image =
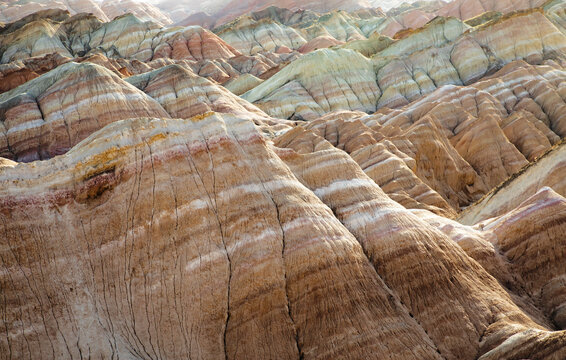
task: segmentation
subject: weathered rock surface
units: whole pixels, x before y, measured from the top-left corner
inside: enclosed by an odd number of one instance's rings
[[[255,120],[268,119],[269,117],[255,106],[235,95],[223,87],[217,85],[206,79],[195,74],[190,70],[178,65],[170,65],[150,72],[127,78],[127,82],[135,86],[157,101],[167,112],[173,118],[190,118],[196,115],[211,112],[226,113],[231,114],[243,119]]]
[[[313,149],[319,141],[303,131],[309,131],[348,153],[375,182],[394,200],[409,208],[424,208],[449,217],[478,200],[491,189],[546,152],[563,137],[563,100],[561,86],[566,80],[566,73],[548,65],[531,66],[524,62],[513,62],[489,78],[465,87],[445,86],[418,101],[397,110],[381,109],[371,115],[360,112],[335,112],[303,124],[301,128],[283,135],[276,143],[287,144],[296,143],[307,149]],[[553,163],[546,175],[552,178],[563,169]],[[503,210],[508,212],[521,201],[515,202]],[[542,185],[526,193],[526,196],[533,195]],[[559,186],[556,191],[566,195]]]
[[[15,89],[0,95],[0,116],[2,131],[0,138],[0,156],[22,161],[30,161],[49,158],[64,153],[95,131],[112,122],[123,119],[150,116],[169,117],[167,113],[157,102],[104,68],[90,63],[79,64],[68,63]]]
[[[245,74],[223,84],[226,88],[232,92],[237,95],[241,95],[246,92],[250,90],[263,82],[263,80],[254,76],[250,74]]]
[[[0,359],[110,358],[137,359],[424,359],[465,360],[528,359],[563,360],[566,356],[566,169],[564,138],[566,134],[566,6],[562,0],[550,0],[538,9],[539,1],[495,2],[482,0],[415,2],[385,12],[379,8],[350,11],[362,2],[343,2],[352,9],[324,14],[295,9],[297,2],[278,3],[290,9],[267,7],[264,0],[245,2],[202,0],[198,10],[213,9],[212,16],[193,15],[211,23],[245,9],[259,9],[210,32],[199,26],[165,28],[149,18],[159,17],[155,8],[125,1],[101,3],[106,11],[132,7],[140,16],[124,15],[108,22],[88,14],[73,15],[61,9],[43,11],[0,27],[0,341]],[[159,6],[188,12],[187,5],[168,2]],[[435,16],[449,8],[461,19]],[[338,7],[336,2],[305,5]]]
[[[0,156],[25,162],[41,159],[47,159],[65,152],[88,136],[111,122],[138,117],[187,118],[212,111],[231,114],[243,119],[253,120],[260,126],[267,124],[283,126],[285,122],[272,119],[255,106],[236,96],[226,89],[192,72],[189,68],[173,64],[123,80],[115,74],[100,66],[87,62],[80,64],[70,62],[0,96],[0,117],[2,128],[0,140]]]
[[[319,143],[309,151],[305,149],[300,153],[284,149],[278,153],[305,186],[309,187],[324,202],[329,205],[338,218],[357,238],[387,285],[395,291],[405,288],[407,292],[399,297],[404,304],[411,304],[408,308],[438,346],[442,356],[446,358],[467,358],[463,353],[451,353],[450,346],[465,347],[468,338],[463,324],[457,327],[459,332],[449,332],[455,341],[448,343],[438,340],[442,337],[444,321],[438,321],[427,324],[434,316],[433,304],[442,307],[442,303],[472,284],[457,279],[458,276],[466,276],[459,270],[453,274],[443,287],[435,288],[442,280],[434,275],[438,273],[433,268],[453,268],[444,262],[463,249],[440,230],[428,227],[418,216],[412,217],[409,211],[386,205],[390,201],[345,153]],[[491,350],[485,357],[494,358],[492,354],[519,353],[527,357],[540,351],[543,358],[558,358],[564,354],[564,332],[552,333],[536,330],[521,330],[513,324],[515,315],[511,315],[504,320],[499,315],[491,319],[498,319],[483,331],[479,343],[470,342],[471,348],[476,347],[475,358]],[[419,314],[419,309],[414,297],[419,291],[414,282],[410,285],[401,279],[412,271],[427,273],[435,279],[431,281],[433,288],[421,293],[420,299],[429,303],[425,319]],[[402,267],[400,257],[406,258],[427,252],[434,253],[437,246],[442,249],[442,255],[427,257],[427,262],[422,259],[410,263],[418,265],[419,269]],[[454,308],[452,325],[460,321],[475,321],[470,318],[456,315],[458,311],[464,311],[469,304]],[[547,243],[541,246],[550,249],[555,244],[560,233],[558,228],[556,234],[547,237]],[[411,247],[419,247],[420,241],[435,239],[434,245],[411,251]],[[500,337],[512,328],[517,332],[506,344]],[[455,286],[460,289],[443,298],[442,292]],[[523,238],[508,232],[510,238],[514,236],[519,244]],[[557,274],[562,274],[565,270],[556,266]],[[547,322],[543,315],[538,319],[542,324]],[[505,305],[500,302],[496,307],[501,310]],[[421,232],[428,234],[423,237],[417,234]],[[442,317],[446,316],[446,305]],[[472,265],[467,271],[474,271]],[[545,347],[546,340],[551,346]],[[397,232],[400,240],[395,240]],[[550,254],[551,262],[555,260]],[[444,263],[435,265],[436,261]]]
[[[563,356],[565,333],[551,331],[544,318],[534,320],[515,304],[507,291],[447,235],[389,199],[345,153],[331,147],[300,155],[289,149],[272,149],[250,122],[232,116],[208,115],[186,120],[140,119],[117,122],[94,134],[65,155],[43,162],[4,167],[0,172],[0,204],[5,244],[2,248],[3,324],[7,331],[0,341],[2,353],[16,358],[42,354],[48,357],[113,354],[127,356],[263,358],[267,357],[306,358],[345,356],[356,358],[376,358],[385,353],[393,359],[475,358],[510,351],[507,343],[520,344],[512,349],[530,357],[543,347],[547,357]]]
[[[73,17],[63,22],[59,22],[43,19],[31,22],[13,32],[3,35],[0,39],[0,45],[3,63],[35,56],[42,56],[50,53],[57,52],[65,56],[77,55],[82,56],[94,51],[102,52],[106,55],[146,61],[162,57],[176,59],[201,60],[226,59],[240,54],[215,35],[199,27],[164,29],[152,22],[145,22],[132,15],[127,14],[106,23],[99,22],[93,24],[89,17]],[[69,29],[69,23],[81,29],[73,29],[71,36],[66,36]]]
[[[263,20],[257,21],[248,16],[239,18],[224,29],[216,32],[222,39],[233,46],[239,51],[246,54],[254,54],[263,51],[273,51],[279,46],[285,46],[291,49],[298,49],[307,42],[298,31],[291,27],[280,25],[274,22]]]
[[[474,224],[489,218],[507,213],[545,186],[551,188],[558,193],[564,196],[566,193],[566,180],[564,176],[566,164],[566,159],[564,155],[566,152],[566,148],[562,143],[546,154],[537,161],[524,169],[519,173],[496,188],[488,194],[477,203],[471,206],[462,213],[458,220],[465,224]]]
[[[244,98],[256,104],[270,115],[283,118],[313,119],[334,110],[361,110],[369,113],[383,107],[400,107],[418,99],[444,85],[460,85],[472,83],[517,59],[522,59],[534,65],[551,59],[560,64],[564,61],[566,50],[566,38],[539,10],[514,14],[482,27],[471,29],[459,20],[439,18],[409,36],[390,45],[370,59],[344,50],[320,50],[299,59],[260,85],[243,95]],[[318,68],[318,64],[329,64],[314,73],[308,69]],[[349,67],[348,71],[342,71],[342,67]],[[343,79],[347,73],[348,81]]]

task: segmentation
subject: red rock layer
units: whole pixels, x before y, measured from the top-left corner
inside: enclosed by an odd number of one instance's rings
[[[531,323],[531,318],[520,314],[506,291],[474,261],[462,266],[469,258],[451,238],[388,199],[375,183],[364,174],[356,163],[343,152],[319,144],[309,152],[305,149],[302,154],[295,152],[292,144],[290,149],[282,149],[278,153],[300,180],[331,208],[337,217],[356,237],[388,287],[398,294],[403,303],[435,343],[444,358],[477,358],[489,351],[507,353],[505,339],[512,339],[514,346],[512,350],[528,357],[542,350],[548,358],[564,356],[564,332],[555,333],[540,329]],[[494,292],[473,301],[463,300],[469,290],[471,294]],[[558,272],[560,260],[554,258],[549,261]],[[508,233],[511,238],[521,241],[520,235]],[[404,279],[422,279],[414,283]],[[486,358],[493,358],[491,352],[486,354]],[[478,308],[482,308],[481,315],[476,312]],[[549,245],[556,243],[552,237]],[[427,274],[426,278],[416,274]]]
[[[492,217],[500,216],[510,211],[518,206],[524,201],[544,187],[549,187],[563,196],[566,196],[566,179],[563,175],[566,168],[566,146],[562,143],[544,155],[535,162],[530,165],[508,179],[490,192],[482,199],[468,208],[460,214],[458,221],[467,224],[474,224]]]
[[[423,208],[449,216],[479,199],[483,195],[544,153],[559,141],[564,123],[562,109],[565,105],[560,93],[561,84],[566,80],[564,72],[551,66],[530,66],[522,61],[508,65],[492,77],[466,87],[444,87],[412,104],[397,110],[383,109],[373,114],[338,112],[304,124],[302,127],[327,140],[334,146],[347,152],[377,184],[399,203],[409,208]],[[276,143],[286,144],[307,142],[301,148],[312,149],[317,141],[303,135],[302,129],[283,135]],[[532,196],[540,187],[528,192]],[[506,211],[519,204],[515,202]]]
[[[112,122],[124,119],[146,116],[169,117],[167,113],[157,102],[104,68],[90,63],[79,64],[69,63],[0,96],[0,116],[2,133],[0,135],[0,156],[22,161],[30,161],[49,158],[64,153],[95,131]]]
[[[0,353],[11,357],[114,356],[129,357],[327,358],[332,357],[414,359],[472,359],[508,351],[512,341],[514,351],[529,358],[542,350],[547,358],[564,356],[564,332],[554,332],[544,321],[530,319],[491,275],[461,249],[449,236],[390,200],[347,154],[327,145],[299,155],[294,150],[272,148],[250,122],[228,115],[207,114],[186,120],[138,119],[114,123],[97,132],[63,156],[42,162],[0,168],[0,214],[3,236],[0,279],[4,300],[0,305],[5,336],[0,336]],[[508,230],[509,240],[522,241]],[[549,258],[549,266],[560,264]]]
[[[394,358],[439,359],[434,344],[377,275],[356,240],[314,195],[303,187],[268,147],[250,122],[215,115],[191,120],[136,120],[110,126],[63,157],[42,164],[43,185],[49,183],[58,190],[29,192],[13,206],[18,187],[2,187],[1,215],[6,244],[11,247],[17,236],[23,252],[2,251],[3,323],[10,335],[0,339],[1,353],[17,357],[37,356],[79,356],[88,353],[96,357],[113,353],[120,356],[267,358],[316,358],[334,356],[373,358],[386,351]],[[29,170],[31,165],[2,173],[2,184],[11,183]],[[18,221],[41,210],[27,201],[44,204],[43,220],[25,224]],[[65,220],[57,215],[59,208],[66,208]],[[31,186],[33,177],[20,180]],[[39,232],[46,234],[40,240],[34,236]],[[32,316],[36,310],[44,316]]]

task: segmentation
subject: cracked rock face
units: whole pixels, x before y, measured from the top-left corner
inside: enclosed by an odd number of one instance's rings
[[[111,354],[127,356],[263,358],[273,356],[318,358],[343,354],[357,358],[371,358],[385,352],[392,358],[475,358],[478,354],[488,358],[514,351],[530,355],[543,348],[549,356],[562,357],[564,334],[550,331],[549,312],[561,321],[561,305],[552,298],[533,310],[526,293],[522,303],[496,280],[506,270],[491,275],[449,235],[430,223],[448,220],[427,211],[425,216],[405,209],[389,198],[346,153],[322,144],[301,155],[291,148],[269,146],[251,122],[229,115],[209,114],[189,119],[140,119],[117,122],[99,131],[64,155],[44,162],[4,166],[0,176],[0,205],[5,245],[2,251],[3,325],[9,330],[0,342],[4,353],[18,358],[45,354],[50,357]],[[540,234],[534,228],[531,237],[542,236],[547,242],[510,235],[520,226],[498,219],[478,230],[461,227],[486,247],[492,237],[537,242],[543,252],[562,231]],[[556,194],[541,193],[508,215],[530,221],[528,208],[539,205],[564,207],[564,199]],[[532,273],[538,264],[515,262],[506,271],[528,271],[544,287],[558,291],[561,273]],[[506,257],[511,258],[514,244],[505,244]],[[561,260],[544,251],[547,263]],[[564,214],[549,208],[558,223]],[[482,260],[496,262],[500,254]],[[31,316],[34,308],[43,316]]]
[[[214,31],[198,26],[162,27],[166,20],[155,8],[127,0],[96,5],[108,13],[130,7],[138,15],[122,14],[111,20],[56,8],[89,3],[68,0],[0,27],[0,359],[404,359],[467,360],[530,359],[561,360],[566,358],[566,115],[566,8],[563,0],[502,2],[471,0],[417,2],[390,9],[355,9],[360,2],[324,3],[303,5],[328,7],[326,14],[296,9],[293,0],[268,8],[265,1],[235,2],[227,13],[213,0],[199,4],[221,15],[205,17]],[[183,9],[173,3],[158,8]]]

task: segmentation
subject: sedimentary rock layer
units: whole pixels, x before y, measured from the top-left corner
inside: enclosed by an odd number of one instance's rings
[[[2,132],[0,136],[0,155],[20,161],[29,161],[48,158],[64,153],[92,133],[113,121],[144,116],[170,117],[166,111],[154,100],[106,69],[90,63],[79,64],[75,63],[67,63],[48,73],[0,96],[0,116]]]
[[[140,16],[125,15],[108,22],[88,14],[71,15],[65,10],[46,10],[0,27],[0,253],[0,359],[110,358],[179,359],[404,359],[467,360],[530,359],[559,360],[566,358],[566,195],[564,138],[566,134],[566,7],[561,0],[547,1],[542,8],[509,13],[511,3],[475,0],[405,4],[394,10],[364,9],[323,14],[294,9],[295,1],[279,3],[291,9],[264,8],[265,0],[229,3],[205,0],[198,7],[214,9],[217,16],[194,16],[211,23],[245,9],[264,9],[241,17],[213,32],[198,26],[165,28],[145,17],[159,16],[154,8],[126,1],[101,4],[110,13],[120,6],[136,8]],[[540,6],[538,1],[517,1],[516,9]],[[448,9],[459,17],[435,17]],[[339,6],[335,3],[305,3],[309,6]]]
[[[566,79],[565,73],[552,66],[531,66],[524,62],[513,62],[491,77],[466,87],[443,87],[418,101],[397,110],[382,109],[371,115],[360,112],[335,112],[303,124],[302,128],[285,134],[275,141],[282,144],[304,143],[301,148],[312,149],[320,142],[303,131],[307,130],[328,141],[332,145],[347,152],[377,184],[396,201],[409,208],[423,208],[448,216],[478,200],[491,189],[545,153],[564,136],[562,85]],[[544,172],[552,179],[552,171],[560,172],[560,167],[554,164]],[[533,195],[542,184],[525,195]],[[522,200],[503,210],[508,211]],[[561,188],[556,188],[558,192],[566,195]]]
[[[466,25],[455,19],[437,19],[413,34],[389,46],[370,59],[347,50],[320,50],[299,59],[271,78],[243,95],[245,99],[256,104],[270,115],[285,118],[313,119],[334,110],[361,110],[370,113],[381,107],[399,107],[416,100],[442,86],[450,84],[459,85],[472,83],[502,67],[513,60],[522,59],[534,65],[550,59],[562,64],[566,52],[566,38],[539,10],[515,14],[483,27],[469,29]],[[319,64],[326,64],[318,72],[309,71]]]
[[[188,118],[211,111],[233,114],[243,119],[253,120],[259,125],[272,124],[276,130],[286,122],[272,119],[256,107],[214,83],[193,73],[189,68],[174,64],[123,80],[106,68],[87,62],[80,64],[70,62],[0,96],[0,116],[2,133],[0,137],[0,156],[20,161],[30,161],[50,158],[65,152],[97,130],[112,122],[124,119],[151,116],[165,118]]]
[[[506,340],[511,339],[523,356],[530,356],[543,347],[548,356],[563,356],[564,332],[552,332],[544,318],[533,320],[516,305],[503,287],[444,233],[393,202],[344,153],[332,147],[299,156],[290,149],[272,149],[251,123],[232,116],[206,115],[187,120],[140,119],[116,122],[96,133],[64,155],[44,162],[3,167],[0,173],[0,214],[4,237],[1,277],[4,301],[0,305],[6,335],[0,338],[1,353],[13,357],[107,355],[142,357],[315,358],[333,357],[376,358],[385,353],[392,359],[474,358],[506,350]]]
[[[60,11],[53,14],[48,13],[20,22],[7,25],[0,35],[0,57],[2,62],[10,65],[2,65],[0,71],[15,78],[12,82],[20,83],[35,76],[34,66],[28,66],[28,63],[41,62],[40,58],[57,56],[82,61],[91,61],[121,72],[125,75],[145,72],[171,64],[179,64],[189,67],[196,73],[219,83],[223,83],[242,74],[250,74],[266,79],[300,55],[295,52],[265,52],[251,56],[242,55],[232,47],[212,33],[199,27],[177,28],[164,29],[154,22],[144,22],[133,15],[125,15],[105,24],[93,16],[81,14],[70,18],[67,12]],[[104,57],[111,59],[105,62]]]
[[[507,213],[531,196],[544,187],[549,187],[559,194],[566,194],[566,180],[564,176],[566,164],[566,147],[563,143],[554,148],[537,161],[524,169],[520,172],[497,187],[478,202],[472,205],[461,214],[458,220],[465,224],[474,224],[487,219]]]

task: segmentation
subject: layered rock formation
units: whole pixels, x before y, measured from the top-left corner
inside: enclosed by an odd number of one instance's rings
[[[119,61],[119,65],[113,66],[132,74],[136,74],[174,63],[189,67],[198,74],[218,82],[223,83],[242,74],[250,74],[267,78],[298,56],[298,53],[274,53],[268,52],[251,56],[242,56],[239,52],[209,31],[199,27],[177,28],[163,29],[154,22],[144,22],[132,15],[125,15],[105,24],[95,17],[87,15],[68,16],[64,11],[55,14],[47,13],[31,18],[26,22],[9,24],[0,36],[0,58],[3,63],[12,63],[1,71],[7,74],[18,72],[12,76],[31,78],[34,70],[27,66],[16,62],[32,63],[39,60],[32,60],[54,54],[79,61],[96,56],[109,57],[111,62]],[[16,83],[22,82],[16,79]]]
[[[388,46],[370,59],[344,50],[326,50],[313,53],[298,60],[270,79],[243,95],[248,100],[255,103],[271,115],[286,118],[292,117],[312,119],[337,109],[358,110],[372,112],[381,107],[397,107],[405,105],[442,86],[450,84],[459,85],[472,83],[516,59],[522,59],[534,65],[550,59],[561,64],[564,60],[566,38],[539,10],[514,14],[489,25],[471,29],[459,20],[439,18],[407,37]],[[354,88],[340,78],[346,73],[340,71],[344,67],[350,67],[348,74],[350,84],[358,77],[364,80]],[[316,73],[309,73],[307,69],[329,63]],[[295,96],[288,96],[291,88]]]
[[[319,142],[313,135],[326,139],[332,145],[347,152],[361,167],[392,199],[408,208],[424,208],[445,216],[452,216],[461,209],[480,199],[483,195],[531,162],[538,159],[564,136],[562,84],[566,81],[566,73],[552,66],[531,66],[524,62],[513,62],[489,78],[465,87],[445,86],[416,102],[397,110],[382,109],[371,115],[360,112],[333,112],[321,118],[307,122],[302,127],[289,132],[277,140],[276,144],[298,144],[307,149],[315,148]],[[563,168],[553,162],[544,172],[548,183],[536,181],[534,188],[524,192],[525,196],[533,195],[542,186],[553,186],[561,195],[566,193],[557,183],[561,178],[556,176]],[[327,102],[339,108],[354,102],[348,99],[348,90],[344,90],[344,104]],[[526,197],[518,197],[502,211],[509,211]],[[493,217],[503,212],[489,214]]]
[[[461,214],[459,221],[465,224],[474,224],[493,217],[507,213],[544,187],[548,187],[561,194],[566,194],[566,181],[563,175],[565,170],[566,162],[564,155],[566,148],[562,143],[543,156],[536,162],[523,169],[520,173],[516,174],[505,182],[493,190],[478,202],[472,205]]]
[[[398,6],[385,13],[379,9],[370,9],[347,12],[334,10],[326,14],[318,14],[304,10],[290,11],[284,8],[270,7],[264,10],[243,15],[231,22],[224,24],[225,19],[219,20],[212,17],[194,15],[180,24],[187,25],[197,25],[208,27],[241,52],[248,54],[252,54],[265,49],[272,49],[279,45],[303,52],[308,52],[316,49],[325,48],[342,43],[366,39],[372,37],[385,36],[397,39],[401,39],[411,34],[414,30],[422,27],[439,16],[459,18],[472,26],[477,26],[515,11],[536,8],[547,5],[547,1],[495,2],[468,0],[464,0],[447,4],[441,1],[435,2],[417,2]],[[448,34],[455,30],[446,29]],[[462,34],[457,29],[455,34]],[[305,41],[313,44],[304,45]]]
[[[64,153],[95,131],[110,123],[118,120],[146,116],[169,116],[157,102],[102,67],[88,63],[81,64],[69,63],[0,96],[0,118],[2,122],[2,132],[0,140],[0,156],[22,161],[30,161],[49,158]]]
[[[140,119],[116,123],[98,132],[63,156],[36,164],[5,167],[0,175],[3,225],[7,249],[2,251],[3,321],[7,336],[1,339],[2,353],[15,357],[92,355],[187,357],[225,356],[235,358],[350,356],[354,358],[371,358],[387,353],[390,358],[491,358],[517,352],[527,357],[542,351],[550,357],[564,356],[564,332],[551,332],[546,317],[528,317],[502,286],[445,234],[393,202],[345,154],[331,147],[300,155],[289,149],[271,149],[250,122],[231,116],[207,115],[187,120]],[[17,239],[22,249],[19,253],[9,250]],[[253,219],[254,226],[247,226],[243,219]],[[31,316],[33,307],[44,316]],[[408,254],[405,261],[397,253]],[[417,265],[408,268],[403,261]],[[62,208],[66,218],[58,216]]]
[[[124,14],[107,23],[89,13],[72,16],[64,10],[46,10],[0,28],[0,308],[0,358],[293,359],[566,359],[566,196],[564,144],[566,133],[566,8],[561,0],[548,1],[539,9],[503,14],[511,10],[539,6],[536,1],[518,2],[516,9],[486,1],[469,0],[448,4],[438,1],[403,5],[390,11],[367,9],[319,13],[272,7],[239,18],[213,33],[198,26],[164,28],[155,22]],[[480,4],[485,12],[468,20],[432,16],[443,9],[459,9],[458,18],[474,14]],[[220,12],[226,4],[212,0],[199,5]],[[237,3],[239,7],[262,8],[264,1]]]
[[[189,68],[173,64],[123,80],[107,69],[89,62],[80,63],[70,62],[13,90],[0,95],[0,119],[2,123],[2,134],[0,138],[0,157],[26,162],[41,159],[47,159],[65,152],[95,131],[114,121],[139,117],[188,118],[211,111],[233,114],[240,118],[253,120],[259,125],[269,124],[285,125],[284,121],[276,122],[256,107],[214,83],[193,73]]]

